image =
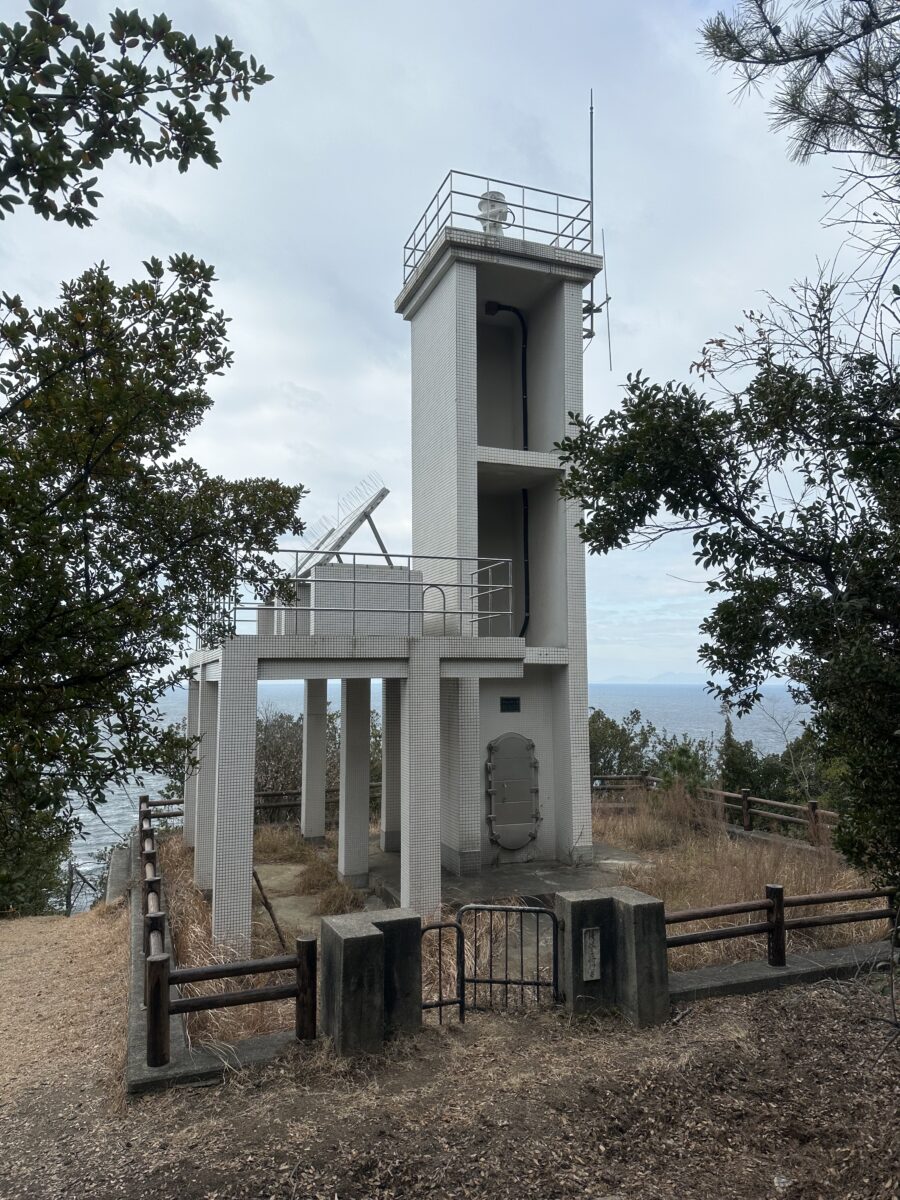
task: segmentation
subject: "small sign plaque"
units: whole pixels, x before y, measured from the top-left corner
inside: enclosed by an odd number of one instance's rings
[[[597,981],[601,980],[601,941],[600,937],[601,931],[599,927],[592,927],[583,929],[583,948],[582,977],[585,982]]]

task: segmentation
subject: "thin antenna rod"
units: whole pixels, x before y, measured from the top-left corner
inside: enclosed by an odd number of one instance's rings
[[[606,315],[609,367],[611,372],[613,369],[611,346],[610,318],[609,309],[609,299],[607,261],[605,246],[605,229],[601,229],[601,248],[603,260],[603,269],[605,289],[605,299],[604,304]]]
[[[590,92],[589,123],[589,190],[591,220],[590,231],[590,252],[594,254],[594,225],[595,221],[594,202],[594,119],[593,90],[591,87]],[[592,341],[594,334],[594,281],[592,276],[590,287],[591,320],[590,327]]]

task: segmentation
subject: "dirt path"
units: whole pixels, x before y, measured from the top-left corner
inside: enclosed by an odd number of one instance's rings
[[[523,1017],[481,1016],[395,1046],[385,1059],[340,1064],[322,1047],[300,1048],[267,1071],[231,1077],[222,1085],[141,1099],[123,1108],[117,1079],[123,1034],[124,920],[88,916],[0,925],[0,1034],[4,1064],[0,1086],[0,1194],[4,1199],[143,1196],[189,1200],[241,1197],[313,1200],[477,1197],[481,1200],[600,1200],[608,1196],[645,1200],[889,1200],[900,1197],[900,1157],[895,1126],[900,1104],[900,1045],[875,1064],[887,1035],[885,997],[866,984],[832,985],[695,1005],[665,1028],[639,1034],[615,1020],[570,1022],[558,1013]]]

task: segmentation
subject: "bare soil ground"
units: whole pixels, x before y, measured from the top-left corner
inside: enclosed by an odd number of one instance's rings
[[[124,1104],[121,1088],[126,949],[125,915],[91,913],[70,919],[46,918],[0,923],[0,1194],[5,1199],[139,1197],[221,1200],[234,1197],[324,1200],[417,1198],[699,1200],[886,1200],[900,1197],[900,1147],[895,1131],[900,1102],[900,1042],[877,1060],[890,1033],[882,979],[696,1004],[663,1028],[638,1033],[614,1019],[570,1021],[556,1012],[513,1017],[481,1015],[393,1046],[385,1058],[340,1062],[322,1045],[301,1047],[265,1071],[230,1075],[222,1085],[152,1096]]]

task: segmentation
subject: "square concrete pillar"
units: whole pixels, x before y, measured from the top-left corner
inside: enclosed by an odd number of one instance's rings
[[[366,887],[368,883],[370,777],[370,718],[371,704],[369,679],[346,679],[341,681],[341,722],[338,854],[338,873],[341,879],[355,887]]]
[[[316,843],[324,841],[325,828],[327,712],[327,679],[307,679],[304,684],[303,743],[301,777],[301,833],[306,840]]]
[[[183,794],[183,840],[186,845],[191,846],[195,845],[195,835],[196,769],[191,766],[190,759],[197,757],[197,750],[195,745],[189,753],[186,767]],[[185,729],[186,736],[191,739],[197,738],[198,729],[199,681],[193,674],[188,684],[187,711]]]
[[[382,683],[382,783],[380,833],[381,850],[393,853],[400,853],[401,798],[401,679],[384,679]]]
[[[555,908],[560,925],[561,985],[567,1009],[573,1013],[617,1009],[635,1025],[644,1026],[665,1022],[669,1016],[669,997],[663,902],[626,886],[607,889],[556,894]]]
[[[485,770],[485,754],[480,737],[480,712],[479,681],[475,679],[459,679],[458,741],[459,745],[458,767],[459,841],[458,845],[459,871],[460,875],[477,874],[482,867],[482,833],[486,819]]]
[[[559,925],[560,986],[567,1010],[576,1013],[607,1011],[617,1008],[618,1000],[616,957],[617,945],[615,900],[607,893],[587,890],[575,892],[559,893],[555,896],[554,905]]]
[[[420,1030],[422,1021],[421,956],[421,922],[418,915],[407,910],[398,909],[325,918],[321,922],[322,968],[321,1009],[322,1032],[332,1038],[337,1054],[374,1053],[381,1050],[385,1036]]]
[[[440,816],[441,795],[440,662],[437,649],[424,639],[410,639],[409,675],[401,689],[401,720],[403,740],[401,802],[401,905],[429,918],[439,912],[441,903]]]
[[[612,888],[616,911],[619,1007],[635,1025],[644,1026],[662,1023],[668,1020],[670,1012],[664,906],[662,901],[630,888]]]
[[[198,763],[196,778],[194,881],[197,887],[206,892],[211,891],[213,884],[213,872],[217,755],[218,709],[218,683],[207,680],[208,665],[200,667],[200,681],[198,691],[198,730],[199,742],[196,752]]]
[[[229,947],[242,956],[250,953],[251,939],[253,847],[258,666],[255,638],[237,636],[221,646],[216,762],[216,790],[213,869],[212,934],[217,944]]]
[[[384,941],[384,1036],[418,1032],[422,1024],[422,977],[421,934],[422,922],[419,914],[401,908],[373,912],[369,915],[372,923],[382,934]]]
[[[371,921],[367,913],[321,919],[321,973],[320,1016],[322,1032],[332,1039],[336,1053],[343,1055],[380,1052],[384,1038],[384,937]]]

